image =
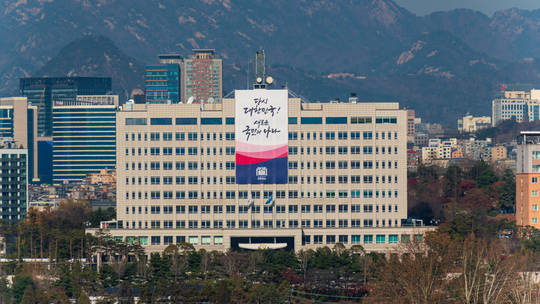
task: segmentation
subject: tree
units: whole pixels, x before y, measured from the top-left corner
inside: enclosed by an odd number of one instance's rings
[[[435,233],[428,233],[425,238],[425,242],[413,241],[404,244],[400,251],[401,257],[397,254],[393,254],[388,258],[381,261],[375,279],[369,284],[372,291],[368,298],[368,303],[420,303],[424,304],[433,303],[441,303],[444,296],[444,278],[451,269],[452,262],[455,256],[455,252],[451,239],[447,234]]]
[[[83,291],[82,291],[79,296],[77,302],[77,304],[89,304],[91,303],[89,298],[87,294]]]
[[[502,177],[502,184],[499,190],[499,198],[498,196],[499,201],[498,205],[499,209],[505,212],[511,212],[515,210],[516,188],[515,177],[514,173],[510,170],[505,170],[505,171]]]
[[[29,288],[29,286],[32,290],[34,286],[34,283],[31,277],[23,274],[24,275],[18,275],[14,277],[14,279],[12,287],[12,293],[14,300],[15,298],[15,303],[20,303],[27,288]]]

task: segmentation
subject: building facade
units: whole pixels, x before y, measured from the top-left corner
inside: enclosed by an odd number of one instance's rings
[[[222,60],[215,55],[215,50],[211,49],[193,49],[194,55],[183,60],[181,70],[181,99],[183,103],[217,103],[221,101],[222,97]]]
[[[478,131],[479,130],[491,127],[491,117],[486,116],[476,117],[475,117],[471,115],[467,115],[462,118],[458,119],[458,131],[461,133],[473,133]]]
[[[107,168],[114,169],[116,164],[116,111],[118,104],[118,95],[90,95],[86,96],[77,96],[76,101],[56,102],[53,108],[53,184],[68,182],[81,181],[90,173],[97,173]]]
[[[532,90],[528,92],[524,91],[506,91],[503,96],[493,99],[492,104],[492,125],[495,126],[502,121],[507,120],[514,120],[518,122],[528,122],[540,119],[540,90]]]
[[[516,224],[520,226],[531,226],[540,230],[540,225],[539,221],[540,215],[539,207],[540,203],[540,196],[539,198],[540,186],[539,182],[540,174],[540,132],[536,131],[523,131],[520,135],[520,142],[517,150],[516,173]]]
[[[34,181],[38,176],[38,170],[37,132],[37,107],[29,105],[26,97],[5,97],[0,99],[0,137],[5,138],[13,138],[17,148],[23,148],[28,150],[28,181]]]
[[[407,218],[407,184],[406,180],[407,160],[407,110],[400,110],[397,103],[301,103],[299,99],[288,98],[288,170],[286,184],[238,184],[236,179],[235,112],[235,99],[225,99],[221,102],[203,107],[193,104],[163,105],[158,104],[130,105],[117,112],[117,223],[119,228],[110,230],[114,237],[130,242],[138,242],[150,251],[160,251],[170,244],[188,242],[199,248],[225,250],[253,242],[257,246],[269,246],[277,242],[295,250],[332,245],[339,242],[347,245],[360,244],[368,250],[383,250],[422,232],[416,228],[404,227],[401,222]]]
[[[1,161],[0,166],[0,182],[2,189],[0,196],[0,219],[5,222],[15,222],[25,217],[27,212],[28,196],[28,149],[19,149],[12,146],[3,146],[0,150]]]
[[[54,102],[75,101],[77,95],[105,95],[111,91],[111,78],[105,77],[42,77],[38,78],[20,78],[20,92],[21,96],[27,97],[29,103],[34,106],[38,107],[38,137],[48,137],[52,136],[53,129],[52,110]]]
[[[180,81],[181,75],[180,68],[182,60],[181,56],[173,54],[169,54],[165,55],[159,55],[160,63],[158,64],[147,65],[145,72],[145,90],[146,102],[151,103],[156,103],[175,104],[180,102],[181,95],[180,94]]]

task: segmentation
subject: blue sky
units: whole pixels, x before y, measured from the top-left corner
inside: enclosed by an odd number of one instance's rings
[[[505,9],[515,7],[523,9],[540,9],[540,0],[393,0],[401,6],[418,15],[424,15],[436,11],[444,11],[459,8],[468,8],[480,11],[490,16],[497,10]]]

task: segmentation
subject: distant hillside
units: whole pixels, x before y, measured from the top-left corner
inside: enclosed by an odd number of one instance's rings
[[[111,76],[113,80],[113,90],[120,95],[122,99],[126,99],[134,88],[142,88],[144,79],[144,64],[133,58],[129,57],[119,50],[111,40],[102,36],[97,36],[89,35],[72,42],[60,50],[57,56],[56,56],[48,62],[33,75],[38,76]]]
[[[475,114],[489,114],[489,102],[501,83],[527,83],[540,88],[539,63],[533,58],[540,56],[540,11],[508,10],[498,12],[492,17],[469,10],[455,10],[418,17],[390,0],[314,0],[239,1],[221,0],[179,1],[175,0],[107,0],[97,1],[75,0],[23,1],[0,0],[0,95],[16,94],[19,76],[65,74],[72,71],[80,75],[112,74],[114,86],[124,93],[142,85],[142,64],[155,62],[157,53],[176,52],[188,57],[192,48],[207,47],[215,48],[225,63],[225,92],[246,85],[247,60],[260,46],[266,50],[273,74],[290,88],[312,100],[324,100],[337,97],[345,98],[352,90],[364,100],[395,100],[408,107],[414,107],[426,121],[439,121],[454,125],[458,116],[468,112]],[[114,43],[81,39],[89,34],[110,39]]]

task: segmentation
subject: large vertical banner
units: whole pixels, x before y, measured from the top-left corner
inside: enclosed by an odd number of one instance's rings
[[[288,178],[288,90],[276,90],[257,89],[253,90],[235,90],[235,109],[236,167],[236,184],[287,184]]]

